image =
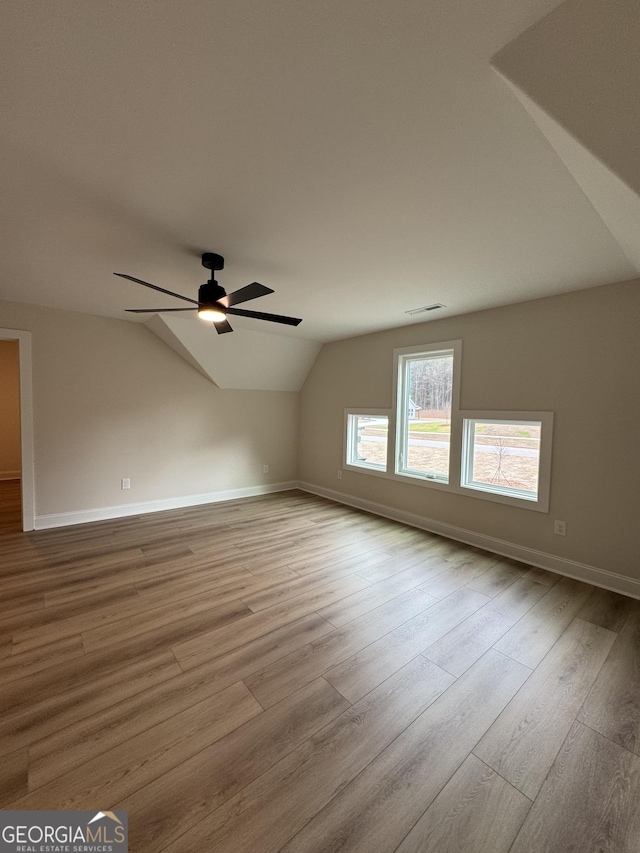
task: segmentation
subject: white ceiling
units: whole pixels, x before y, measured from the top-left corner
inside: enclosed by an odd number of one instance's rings
[[[2,81],[0,298],[139,321],[124,308],[176,306],[180,303],[111,275],[122,271],[193,298],[206,277],[198,257],[206,249],[226,256],[226,269],[217,277],[228,292],[257,279],[277,292],[245,307],[304,318],[297,330],[243,319],[233,322],[239,328],[323,341],[635,277],[639,270],[578,182],[508,84],[490,65],[493,56],[514,41],[500,72],[517,78],[518,36],[559,5],[557,0],[159,0],[60,0],[50,3],[4,0],[0,14],[0,73]],[[640,8],[635,0],[569,0],[569,12],[579,6]],[[445,310],[412,318],[403,312],[434,302],[446,303]],[[523,40],[522,62],[530,64],[545,51]],[[563,123],[552,97],[542,107]],[[618,75],[631,73],[627,61],[615,63]],[[535,90],[534,72],[521,77]],[[586,91],[583,115],[593,108]],[[549,38],[549,51],[563,47]],[[562,90],[565,74],[553,82]]]

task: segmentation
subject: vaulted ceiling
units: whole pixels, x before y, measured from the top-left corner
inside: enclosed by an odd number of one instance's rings
[[[297,330],[238,318],[236,329],[318,342],[636,277],[640,271],[640,168],[637,156],[640,4],[631,0],[405,0],[182,0],[30,3],[6,0],[1,9],[2,147],[0,298],[141,321],[123,310],[179,304],[111,274],[121,271],[193,298],[206,276],[198,258],[203,250],[224,254],[227,267],[217,278],[229,291],[258,279],[276,292],[247,307],[304,318]],[[410,316],[407,311],[438,301],[447,306],[434,314]],[[175,331],[156,323],[156,332],[175,338]]]

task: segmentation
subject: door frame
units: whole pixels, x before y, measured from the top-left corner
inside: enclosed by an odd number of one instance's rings
[[[22,504],[22,528],[25,532],[35,530],[35,486],[34,463],[32,381],[32,361],[31,332],[27,331],[0,328],[0,339],[17,340],[19,345],[20,426],[21,432],[21,482]]]

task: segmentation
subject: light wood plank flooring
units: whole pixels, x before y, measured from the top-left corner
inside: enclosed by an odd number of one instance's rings
[[[131,853],[208,851],[234,853],[454,853],[587,853],[640,851],[640,602],[298,492],[27,534],[18,531],[5,489],[5,525],[0,530],[0,807],[20,809],[128,809]]]

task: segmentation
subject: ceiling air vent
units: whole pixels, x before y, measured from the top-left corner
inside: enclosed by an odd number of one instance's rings
[[[415,315],[439,309],[446,307],[443,303],[434,303],[429,305],[406,311],[404,313],[411,315]]]

